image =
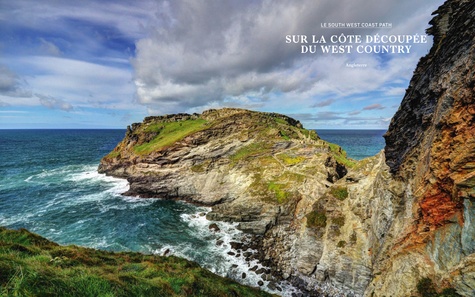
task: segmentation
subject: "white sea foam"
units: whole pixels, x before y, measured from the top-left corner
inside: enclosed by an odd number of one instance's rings
[[[186,230],[181,230],[185,236],[191,236],[199,238],[208,243],[204,250],[197,249],[192,243],[162,244],[158,243],[160,248],[155,245],[142,245],[143,251],[161,255],[174,255],[198,262],[202,266],[219,275],[232,278],[244,284],[256,287],[261,283],[261,288],[272,293],[284,296],[290,296],[296,290],[287,284],[279,284],[283,291],[272,291],[266,286],[270,283],[255,271],[261,269],[268,269],[254,259],[247,261],[245,254],[258,252],[249,249],[245,251],[232,249],[232,242],[242,242],[249,239],[244,233],[237,229],[237,224],[221,222],[208,221],[204,215],[212,209],[204,207],[198,207],[194,213],[180,215],[181,220],[190,227]],[[25,182],[45,185],[67,183],[73,183],[74,186],[69,188],[67,192],[57,193],[45,203],[41,210],[31,214],[27,213],[7,218],[0,217],[0,225],[9,225],[28,220],[28,216],[39,216],[59,208],[71,208],[70,214],[75,212],[74,207],[83,204],[92,203],[96,206],[101,214],[113,210],[124,210],[148,207],[159,199],[153,198],[145,199],[120,195],[129,189],[129,185],[126,180],[99,174],[96,165],[69,165],[58,168],[37,173],[28,177]],[[98,237],[90,234],[78,240],[85,243],[90,247],[103,249],[128,250],[130,249],[110,238],[114,234]],[[84,224],[90,224],[89,219],[85,217],[70,226],[74,230],[80,230]],[[49,233],[55,237],[60,235],[61,231],[49,229]],[[210,230],[209,225],[213,223],[219,227],[219,231]],[[100,187],[101,191],[91,192],[90,188]],[[174,211],[183,211],[179,206]],[[192,230],[191,235],[187,233]]]
[[[36,213],[31,212],[27,212],[25,213],[21,213],[7,217],[2,215],[1,217],[0,215],[0,226],[7,226],[11,225],[24,221],[29,221],[29,219],[37,215]]]
[[[158,198],[143,198],[127,196],[121,196],[121,200],[126,203],[128,204],[128,208],[133,209],[140,207],[145,207],[150,205],[156,202],[158,200],[162,200]]]
[[[286,282],[278,285],[283,289],[282,291],[272,290],[266,286],[270,283],[255,272],[262,268],[266,269],[257,259],[246,261],[245,253],[250,253],[254,254],[258,251],[249,249],[245,251],[232,249],[231,242],[244,242],[250,240],[250,237],[237,229],[237,223],[232,223],[213,221],[207,220],[205,214],[211,210],[208,208],[200,208],[195,214],[182,214],[181,218],[189,225],[192,230],[196,230],[198,236],[202,238],[210,239],[209,249],[214,258],[200,264],[214,273],[223,276],[233,278],[241,283],[255,287],[259,287],[258,282],[262,282],[261,290],[262,289],[272,293],[287,297],[299,291]],[[197,261],[191,258],[187,252],[189,247],[181,247],[177,251],[176,247],[163,247],[158,253],[163,255],[168,250],[171,254]],[[210,224],[216,224],[220,231],[216,231],[209,228]]]
[[[77,183],[99,183],[112,185],[113,186],[109,189],[105,192],[120,194],[125,192],[129,189],[129,185],[127,180],[105,175],[105,174],[98,173],[96,165],[86,165],[78,170],[73,170],[69,172],[65,178],[65,180],[73,181]]]
[[[74,182],[75,188],[70,189],[70,192],[75,192],[82,187],[86,187],[92,184],[103,185],[107,185],[108,189],[103,192],[118,195],[125,192],[129,189],[129,184],[125,179],[121,179],[101,174],[97,172],[97,165],[68,165],[57,168],[43,171],[32,175],[23,180],[28,183],[35,183],[47,186],[64,183],[65,182]],[[83,199],[78,201],[89,201],[95,199],[99,199],[102,197],[93,195],[89,197],[83,197]]]

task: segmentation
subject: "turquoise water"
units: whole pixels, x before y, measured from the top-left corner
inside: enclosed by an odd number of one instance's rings
[[[346,151],[348,156],[356,160],[360,160],[364,158],[373,156],[380,152],[385,147],[385,141],[383,136],[386,130],[316,130],[317,134],[323,139],[330,142],[338,144]]]
[[[129,188],[126,181],[97,173],[97,167],[101,158],[112,150],[125,134],[125,130],[0,130],[0,226],[11,228],[26,228],[60,244],[72,244],[114,251],[136,251],[153,254],[162,254],[166,251],[197,262],[202,266],[218,274],[236,279],[245,284],[256,286],[261,277],[248,269],[259,264],[255,262],[247,263],[242,255],[238,257],[227,254],[231,251],[230,241],[246,240],[244,235],[229,223],[217,222],[221,232],[214,232],[208,229],[210,222],[202,215],[210,209],[179,202],[121,196]],[[354,159],[370,152],[367,148],[362,154],[357,141],[350,141],[349,145],[340,143]],[[325,140],[341,138],[346,139],[347,135],[318,132]],[[366,144],[378,136],[368,134],[362,143]],[[244,271],[247,275],[246,279],[240,278]],[[380,144],[376,151],[382,149]]]
[[[60,244],[72,244],[114,251],[136,251],[152,254],[162,254],[166,252],[198,262],[202,266],[218,274],[238,279],[243,283],[255,286],[261,278],[247,269],[259,263],[247,263],[243,256],[239,257],[227,255],[231,250],[230,241],[241,241],[244,235],[230,223],[217,222],[222,232],[214,232],[208,229],[210,222],[202,215],[210,209],[179,202],[156,199],[144,199],[121,196],[128,188],[127,181],[96,173],[100,158],[113,149],[125,134],[125,130],[0,130],[0,225],[10,228],[26,228]],[[241,280],[242,272],[246,272],[248,278]],[[218,241],[224,242],[217,246]]]

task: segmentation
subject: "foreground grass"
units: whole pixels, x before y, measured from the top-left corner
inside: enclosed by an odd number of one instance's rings
[[[18,230],[10,230],[0,227],[0,296],[167,296],[272,296],[262,291],[241,285],[231,280],[217,276],[206,270],[201,268],[195,263],[175,257],[162,257],[132,253],[115,253],[73,246],[61,246],[45,239],[24,229]]]

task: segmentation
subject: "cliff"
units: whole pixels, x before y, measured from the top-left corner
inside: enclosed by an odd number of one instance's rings
[[[143,197],[158,197],[166,199],[180,199],[199,204],[212,206],[212,211],[207,214],[207,219],[239,222],[238,228],[255,236],[254,244],[260,251],[260,260],[271,268],[271,274],[263,273],[263,279],[291,279],[295,282],[301,282],[300,271],[306,276],[314,274],[319,257],[314,251],[314,247],[322,253],[323,245],[316,243],[324,232],[318,220],[325,203],[334,208],[345,198],[335,198],[329,191],[336,182],[346,175],[355,162],[346,158],[345,153],[339,146],[320,140],[315,132],[303,129],[299,122],[283,115],[238,109],[207,110],[201,114],[182,114],[146,118],[143,123],[134,124],[128,128],[124,140],[107,156],[100,162],[99,171],[119,177],[126,177],[130,184],[130,188],[126,195],[137,195]],[[325,200],[321,207],[314,204]],[[337,192],[347,190],[336,188]],[[343,224],[341,214],[339,224]],[[334,216],[328,215],[328,221]]]
[[[386,142],[385,152],[387,163],[394,178],[405,184],[401,213],[395,213],[392,231],[395,237],[383,252],[389,256],[388,260],[381,260],[379,265],[383,270],[381,276],[373,281],[376,296],[381,292],[393,291],[400,292],[398,296],[408,292],[408,288],[397,290],[396,280],[404,280],[409,288],[421,277],[428,277],[440,287],[451,285],[463,296],[475,296],[475,277],[474,254],[475,248],[474,209],[473,204],[475,196],[475,128],[474,124],[475,106],[475,1],[448,1],[437,10],[427,32],[435,37],[431,52],[419,62],[401,105],[394,117],[385,136]]]
[[[141,123],[128,128],[126,137],[101,163],[98,171],[128,179],[131,189],[125,194],[170,199],[181,199],[212,207],[208,219],[238,222],[241,230],[254,235],[254,243],[260,252],[260,260],[272,269],[261,276],[288,280],[303,290],[306,296],[413,296],[475,296],[475,196],[475,158],[474,123],[475,1],[449,0],[436,11],[428,33],[434,35],[434,44],[428,55],[419,62],[401,105],[385,136],[386,150],[373,157],[357,162],[347,159],[340,147],[322,141],[314,132],[303,129],[299,122],[282,115],[234,109],[209,110],[200,114],[182,114],[147,118]]]
[[[146,118],[143,123],[135,124],[128,128],[125,138],[109,155],[103,158],[98,171],[119,177],[126,177],[131,185],[126,195],[137,195],[143,197],[158,197],[166,199],[179,199],[202,205],[214,206],[213,211],[207,216],[212,219],[240,222],[240,228],[251,233],[262,235],[272,226],[285,217],[292,218],[298,202],[308,204],[326,190],[327,186],[345,175],[347,171],[345,164],[351,164],[339,146],[329,144],[318,138],[315,132],[303,129],[299,122],[283,115],[257,112],[239,109],[208,110],[200,114],[181,114]]]

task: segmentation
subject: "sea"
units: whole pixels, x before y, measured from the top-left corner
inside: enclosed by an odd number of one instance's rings
[[[380,152],[385,147],[385,141],[383,136],[387,130],[316,130],[318,136],[326,141],[337,144],[343,148],[347,152],[347,156],[353,159],[358,160],[373,156]]]
[[[71,244],[112,251],[133,251],[159,255],[172,254],[194,261],[217,274],[235,279],[241,283],[257,287],[262,278],[249,268],[263,266],[255,260],[246,263],[245,256],[232,250],[231,243],[249,240],[247,236],[236,228],[236,224],[217,222],[220,232],[209,228],[211,222],[206,220],[205,215],[210,209],[181,202],[156,199],[131,197],[120,195],[128,189],[128,181],[96,173],[101,158],[110,152],[125,135],[125,130],[0,130],[0,226],[14,229],[25,228],[60,244],[67,245]],[[374,155],[384,147],[383,130],[317,130],[318,135],[325,140],[336,143],[343,147],[351,158],[360,159]],[[268,282],[264,280],[263,289],[284,296],[290,296],[295,290],[289,285],[281,284],[282,291],[267,288]]]

